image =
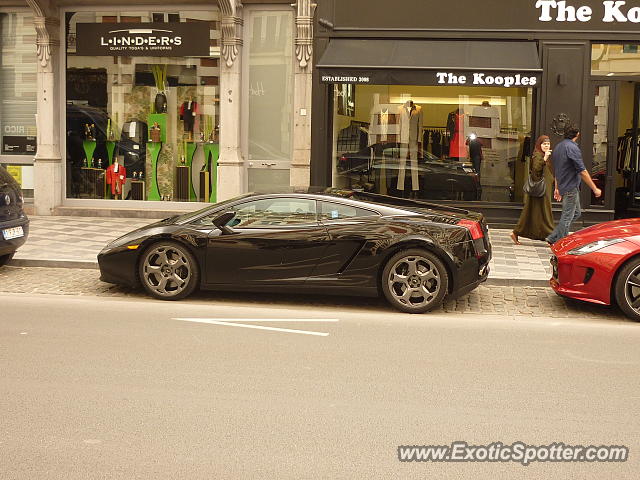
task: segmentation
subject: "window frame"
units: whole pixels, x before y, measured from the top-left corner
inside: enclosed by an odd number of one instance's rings
[[[318,200],[319,208],[316,209],[317,213],[318,221],[322,224],[328,223],[345,222],[350,222],[359,219],[365,219],[378,216],[380,219],[383,215],[379,212],[370,208],[360,206],[350,205],[344,203],[332,201],[322,200]],[[322,219],[322,203],[334,204],[361,210],[372,212],[372,215],[362,216],[357,216],[345,218],[329,219],[326,220]]]

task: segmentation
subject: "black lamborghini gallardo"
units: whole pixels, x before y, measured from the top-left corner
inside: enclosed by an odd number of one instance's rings
[[[324,194],[249,194],[184,215],[172,217],[128,233],[106,246],[98,256],[102,281],[132,286],[141,285],[152,297],[174,301],[186,297],[196,289],[320,293],[372,296],[384,295],[393,306],[405,312],[422,313],[439,306],[447,295],[456,296],[469,292],[488,277],[491,252],[486,226],[482,214],[416,201],[351,191],[338,191]]]

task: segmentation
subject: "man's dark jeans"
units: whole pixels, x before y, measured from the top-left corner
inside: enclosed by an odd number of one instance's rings
[[[576,220],[581,216],[580,195],[580,191],[576,188],[565,193],[562,198],[562,212],[560,220],[551,234],[547,237],[546,241],[552,244],[565,237],[568,235],[572,222]]]

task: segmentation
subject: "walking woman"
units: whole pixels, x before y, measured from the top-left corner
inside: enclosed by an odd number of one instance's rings
[[[532,182],[537,182],[544,178],[546,186],[544,196],[536,197],[526,194],[524,206],[517,224],[510,236],[515,245],[520,245],[519,237],[524,237],[535,240],[545,240],[554,228],[551,206],[551,198],[554,188],[554,177],[550,159],[551,155],[551,144],[548,136],[544,135],[538,138],[530,162],[529,174]]]

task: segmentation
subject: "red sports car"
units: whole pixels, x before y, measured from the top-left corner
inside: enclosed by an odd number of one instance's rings
[[[563,296],[599,304],[608,305],[616,303],[624,313],[634,320],[640,321],[640,218],[635,218],[606,222],[581,230],[562,239],[554,244],[552,248],[554,254],[551,259],[553,274],[550,283],[555,292]]]

